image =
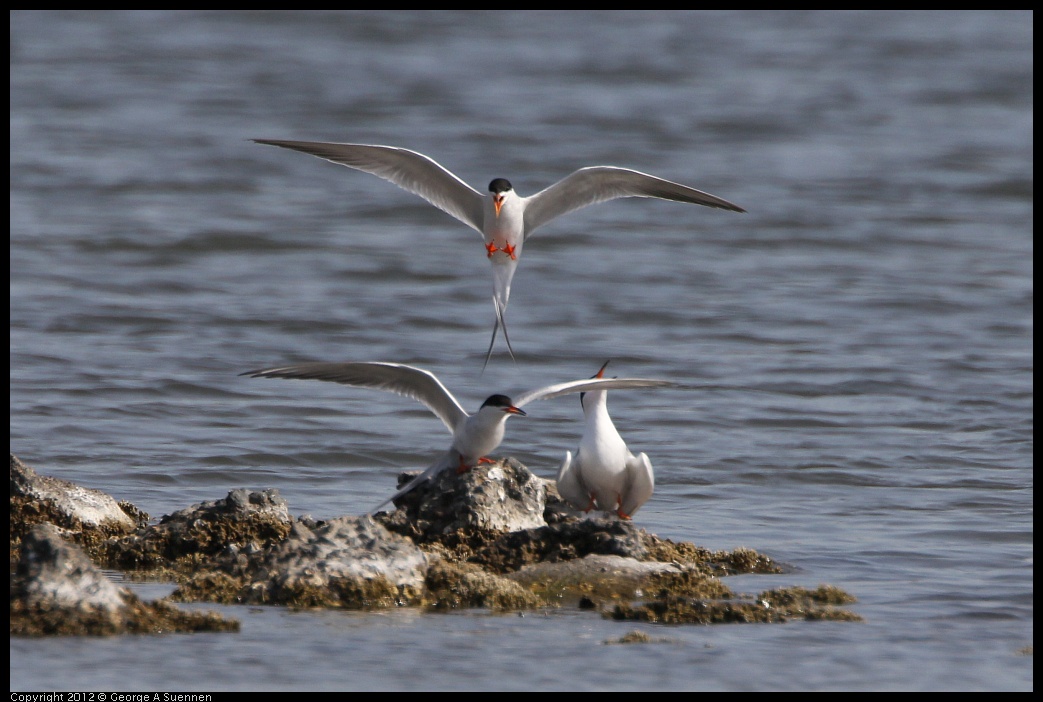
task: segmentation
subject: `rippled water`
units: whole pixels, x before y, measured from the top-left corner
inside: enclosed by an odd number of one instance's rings
[[[795,574],[729,579],[738,592],[830,582],[856,595],[866,623],[793,623],[776,626],[661,627],[604,621],[589,613],[291,612],[281,608],[216,608],[243,621],[241,634],[11,642],[11,690],[487,689],[652,690],[1033,689],[1032,13],[487,12],[12,12],[11,17],[11,450],[40,471],[99,488],[159,516],[239,487],[277,487],[295,512],[322,518],[363,512],[392,492],[398,468],[421,468],[449,442],[439,421],[407,398],[319,383],[245,379],[237,374],[259,366],[306,360],[393,360],[430,368],[472,409],[487,395],[589,376],[609,357],[615,374],[677,378],[682,389],[613,392],[610,405],[621,434],[655,464],[657,490],[635,521],[660,536],[726,550],[747,545],[795,567]],[[426,152],[479,189],[497,176],[529,195],[585,164],[624,165],[692,185],[743,205],[748,215],[655,201],[619,200],[562,217],[531,238],[515,281],[508,318],[517,365],[500,345],[485,375],[479,373],[493,319],[488,266],[476,233],[388,183],[305,155],[254,145],[250,137],[389,143]],[[580,403],[568,397],[531,405],[529,418],[511,419],[502,449],[547,478],[579,440]],[[645,645],[603,645],[636,628],[662,640]]]

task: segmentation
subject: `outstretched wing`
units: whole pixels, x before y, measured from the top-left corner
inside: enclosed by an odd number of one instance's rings
[[[293,379],[311,379],[338,383],[358,387],[363,387],[383,390],[418,400],[440,418],[452,433],[466,420],[468,415],[455,398],[436,377],[428,371],[402,364],[381,362],[316,362],[248,371],[240,375],[255,377]]]
[[[678,385],[671,381],[656,379],[628,378],[593,378],[581,380],[571,381],[555,384],[524,393],[514,398],[514,405],[518,408],[536,400],[547,399],[567,394],[602,389],[650,388],[657,387],[670,387]]]
[[[378,176],[420,197],[478,231],[482,233],[483,211],[483,196],[454,174],[427,156],[407,149],[388,146],[304,141],[253,139],[257,143],[287,148],[316,156],[335,163]]]
[[[695,204],[738,212],[746,212],[741,207],[711,194],[634,170],[610,166],[595,166],[580,169],[556,183],[526,199],[524,213],[524,229],[526,238],[536,229],[557,217],[572,211],[598,203],[622,197],[638,197],[655,198]]]

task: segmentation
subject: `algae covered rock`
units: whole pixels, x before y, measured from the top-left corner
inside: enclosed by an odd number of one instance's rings
[[[234,489],[221,499],[200,503],[163,517],[158,524],[150,525],[131,535],[107,543],[106,562],[113,567],[131,570],[177,567],[186,558],[190,567],[229,548],[263,547],[280,541],[288,535],[295,520],[290,514],[286,502],[275,489],[250,492],[245,489]]]
[[[396,522],[401,530],[420,540],[429,539],[460,530],[474,530],[492,532],[511,532],[545,525],[546,484],[515,459],[507,458],[491,464],[480,464],[463,474],[449,469],[400,498],[397,510],[385,518]],[[403,473],[398,481],[400,487],[414,477],[416,473]]]
[[[79,547],[63,539],[59,529],[49,523],[34,526],[24,539],[21,557],[11,583],[11,635],[18,636],[74,635],[109,635],[125,633],[161,633],[199,631],[238,631],[238,622],[210,613],[184,612],[165,602],[145,603],[127,589],[119,587],[98,570]]]
[[[628,604],[616,604],[612,608],[603,610],[603,616],[618,620],[676,624],[765,623],[782,623],[793,620],[863,622],[862,617],[837,605],[855,603],[855,598],[833,586],[821,586],[813,590],[797,587],[765,591],[755,596],[729,595],[717,598],[695,597],[670,593],[643,602]]]
[[[125,515],[136,528],[130,533],[125,519],[117,534],[95,536],[91,553],[98,562],[151,577],[173,578],[179,586],[169,600],[361,609],[409,606],[441,611],[480,607],[499,611],[574,606],[617,620],[673,624],[687,623],[782,622],[798,618],[860,621],[858,615],[841,608],[855,599],[835,587],[783,588],[754,595],[732,593],[722,579],[740,573],[784,573],[784,569],[770,558],[744,546],[731,551],[711,551],[691,543],[665,540],[613,515],[587,515],[563,504],[550,482],[536,476],[515,459],[508,458],[464,472],[447,471],[401,498],[396,510],[359,517],[342,517],[323,522],[293,517],[277,490],[231,490],[224,498],[191,506],[151,524]],[[23,578],[12,592],[12,610],[25,631],[61,629],[63,593],[73,586],[52,587],[50,597],[37,597],[47,586]],[[124,625],[127,600],[103,581],[91,581],[83,562],[72,578],[86,594],[73,599],[91,612],[96,631],[146,630],[144,624]],[[22,488],[18,511],[12,495],[12,534],[29,532],[39,505],[53,502],[52,492]],[[12,456],[12,483],[43,485]],[[53,549],[82,532],[68,529],[51,532]],[[164,606],[172,618],[179,614],[170,604],[154,604],[156,617]],[[83,491],[68,483],[64,493],[78,496]],[[88,502],[105,502],[93,495]]]
[[[93,554],[100,548],[100,544],[110,537],[129,533],[148,520],[148,516],[126,503],[120,503],[106,493],[57,478],[39,474],[12,453],[10,459],[10,544],[12,561],[17,561],[22,539],[35,524],[49,523],[61,528],[65,534]]]
[[[218,560],[218,574],[205,570],[183,582],[174,597],[181,600],[208,600],[217,598],[222,601],[261,604],[282,604],[303,607],[340,607],[356,609],[415,604],[423,593],[429,557],[409,540],[388,531],[368,517],[340,517],[313,529],[300,522],[293,524],[287,537],[267,548],[238,553]]]

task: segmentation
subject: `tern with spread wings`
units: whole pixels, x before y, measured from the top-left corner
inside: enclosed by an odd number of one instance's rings
[[[488,461],[486,456],[500,445],[505,431],[505,422],[510,416],[527,414],[520,408],[533,401],[602,388],[617,389],[673,386],[672,381],[635,378],[596,378],[558,383],[524,393],[514,399],[499,393],[489,396],[475,414],[469,414],[434,374],[423,369],[397,363],[379,362],[317,362],[248,371],[242,374],[252,377],[319,380],[387,391],[415,399],[424,405],[442,421],[453,435],[451,446],[436,462],[372,510],[371,514],[390,502],[397,500],[426,480],[432,479],[446,469],[454,468],[463,473],[478,463]]]
[[[740,212],[744,209],[719,197],[670,181],[629,169],[611,166],[595,166],[582,168],[532,196],[524,197],[517,194],[507,179],[498,176],[489,183],[487,196],[482,194],[428,156],[407,149],[390,146],[304,141],[253,139],[257,143],[295,150],[380,177],[418,196],[479,232],[484,237],[484,252],[493,267],[494,328],[482,370],[489,362],[498,331],[502,330],[510,355],[515,358],[504,321],[512,280],[526,241],[535,230],[561,215],[593,204],[624,197],[656,198]]]

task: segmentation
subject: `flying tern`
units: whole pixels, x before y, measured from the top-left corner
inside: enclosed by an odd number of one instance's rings
[[[257,143],[295,150],[380,177],[418,196],[479,232],[484,238],[483,250],[493,267],[494,328],[482,371],[489,362],[498,331],[502,330],[510,355],[515,358],[504,321],[513,276],[528,237],[539,227],[566,213],[594,204],[623,197],[657,198],[745,213],[741,207],[711,194],[634,170],[612,166],[595,166],[582,168],[530,197],[519,196],[507,179],[498,176],[489,183],[487,196],[482,194],[428,156],[403,148],[378,145],[262,139],[253,139]]]
[[[596,378],[558,383],[523,393],[514,400],[505,395],[495,394],[488,397],[475,414],[468,414],[436,376],[427,370],[398,363],[380,362],[316,362],[248,371],[241,374],[253,377],[292,379],[309,379],[340,383],[351,386],[379,389],[412,398],[423,404],[442,421],[454,436],[449,449],[423,472],[373,509],[371,515],[385,505],[398,499],[426,480],[432,479],[446,469],[455,468],[460,472],[466,472],[479,462],[493,462],[485,457],[500,445],[504,435],[506,420],[513,415],[527,416],[521,408],[532,401],[603,388],[617,389],[674,386],[672,381],[636,378]]]
[[[651,463],[645,452],[635,456],[628,448],[616,429],[607,409],[607,385],[581,393],[580,397],[585,419],[584,430],[574,459],[568,450],[557,474],[557,487],[560,495],[574,507],[588,512],[592,509],[615,513],[621,518],[628,519],[650,498],[654,489],[654,477]],[[602,379],[607,361],[593,378]]]

